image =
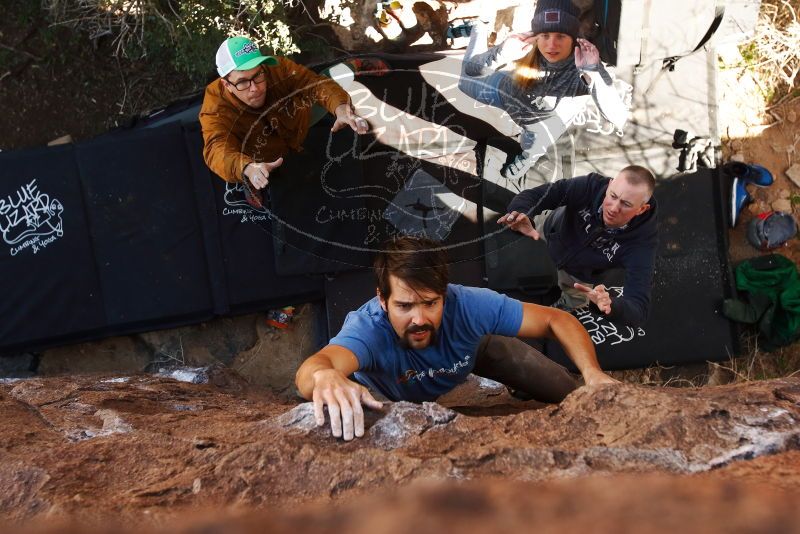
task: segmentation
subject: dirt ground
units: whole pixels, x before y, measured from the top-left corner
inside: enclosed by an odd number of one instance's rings
[[[745,235],[747,224],[757,214],[772,210],[789,211],[785,208],[790,207],[796,218],[800,211],[800,187],[791,181],[786,174],[787,169],[800,161],[797,150],[800,150],[800,99],[796,99],[791,102],[776,107],[770,110],[772,115],[781,118],[766,125],[758,125],[750,129],[755,135],[728,139],[726,145],[729,158],[738,157],[749,163],[757,163],[769,169],[775,178],[774,184],[766,189],[750,185],[748,189],[755,201],[747,207],[739,223],[730,233],[730,257],[734,263],[752,256],[758,252],[747,242]],[[788,257],[796,263],[800,262],[800,240],[793,238],[785,246],[773,251]]]
[[[800,161],[800,96],[787,97],[783,103],[774,106],[765,100],[763,88],[768,81],[760,80],[752,70],[738,67],[744,62],[735,45],[720,49],[720,68],[718,78],[719,115],[723,162],[736,160],[763,165],[773,174],[775,181],[771,187],[746,186],[754,201],[744,209],[740,220],[734,229],[729,230],[729,256],[733,267],[745,259],[770,252],[758,252],[746,239],[747,224],[758,214],[773,210],[792,212],[796,221],[800,220],[800,180],[793,182],[785,172]],[[731,361],[725,366],[732,371],[736,379],[749,379],[773,376],[787,376],[800,371],[800,341],[770,353],[760,351],[756,337],[746,332],[742,338],[742,357]],[[800,239],[796,236],[784,246],[772,251],[788,257],[796,264],[800,263]]]
[[[755,200],[748,205],[736,227],[729,232],[731,261],[735,263],[758,254],[757,250],[748,243],[745,236],[748,222],[758,214],[772,210],[789,211],[797,217],[800,212],[800,187],[786,176],[787,169],[799,162],[798,151],[800,147],[800,97],[771,109],[768,115],[761,120],[744,128],[735,114],[728,123],[723,115],[722,131],[733,131],[735,136],[723,138],[723,149],[724,161],[735,159],[764,166],[774,175],[775,183],[769,187],[747,186],[748,191]],[[800,239],[794,238],[785,245],[773,251],[786,256],[796,263],[800,262]],[[721,102],[722,110],[743,97],[723,92]]]

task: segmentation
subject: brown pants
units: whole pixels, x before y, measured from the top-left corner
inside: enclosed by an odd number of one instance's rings
[[[554,362],[535,349],[516,338],[494,335],[487,335],[482,338],[476,353],[476,364],[472,372],[479,376],[499,382],[513,389],[526,393],[538,401],[548,403],[559,403],[571,392],[578,387],[578,382],[564,367]]]

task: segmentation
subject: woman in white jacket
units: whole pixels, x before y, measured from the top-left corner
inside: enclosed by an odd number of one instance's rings
[[[465,93],[481,102],[505,110],[522,129],[521,142],[522,152],[511,162],[503,166],[501,173],[505,178],[518,178],[525,175],[527,171],[565,131],[585,105],[585,96],[591,95],[603,115],[619,129],[623,127],[629,113],[614,85],[613,80],[601,63],[597,48],[587,40],[578,38],[578,9],[568,0],[538,0],[533,19],[531,32],[512,35],[501,44],[487,50],[488,24],[479,22],[472,32],[470,42],[464,57],[459,87]],[[501,70],[505,65],[514,63],[514,70]]]

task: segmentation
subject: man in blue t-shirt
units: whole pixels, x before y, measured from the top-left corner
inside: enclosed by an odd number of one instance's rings
[[[391,400],[432,401],[464,381],[471,372],[498,381],[546,402],[559,402],[578,385],[567,371],[515,337],[555,337],[579,370],[587,385],[615,382],[600,369],[588,333],[573,316],[561,310],[516,301],[491,290],[448,284],[447,256],[436,242],[421,238],[403,237],[388,244],[376,258],[377,296],[347,316],[341,331],[321,350],[306,360],[297,371],[296,384],[301,396],[313,401],[317,425],[324,425],[323,406],[327,404],[333,436],[349,440],[364,435],[363,405],[376,409],[382,406],[366,388],[372,388]]]

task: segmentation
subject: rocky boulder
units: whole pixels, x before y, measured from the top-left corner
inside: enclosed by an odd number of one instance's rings
[[[694,477],[726,471],[749,461],[795,450],[800,442],[800,378],[696,389],[658,388],[622,384],[579,389],[558,406],[516,402],[495,385],[473,381],[449,403],[388,403],[382,411],[368,411],[366,436],[346,443],[331,436],[328,427],[316,427],[310,403],[289,404],[274,396],[257,392],[231,374],[215,369],[205,374],[210,383],[197,384],[196,374],[175,375],[186,383],[164,376],[88,376],[22,380],[0,385],[0,518],[9,522],[41,518],[72,518],[81,521],[121,520],[127,524],[155,524],[198,510],[281,508],[306,503],[340,503],[421,481],[462,481],[490,479],[524,482],[545,482],[597,475],[657,473]],[[468,486],[466,500],[478,486]]]

